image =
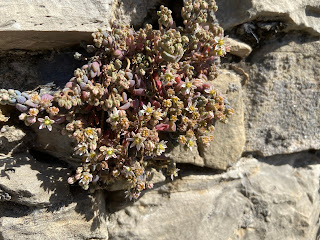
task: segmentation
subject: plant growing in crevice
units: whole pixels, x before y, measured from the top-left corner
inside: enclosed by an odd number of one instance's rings
[[[77,183],[85,189],[92,188],[103,188],[119,180],[126,180],[127,196],[131,199],[138,198],[142,190],[152,188],[149,167],[154,166],[164,169],[171,178],[177,175],[178,170],[173,161],[163,157],[168,143],[162,139],[160,132],[178,134],[177,140],[188,152],[198,144],[209,145],[213,138],[214,125],[216,121],[226,122],[233,111],[225,97],[218,93],[210,81],[216,78],[219,58],[225,55],[229,48],[224,43],[223,29],[209,20],[217,9],[215,0],[185,0],[181,13],[184,20],[184,27],[177,27],[168,8],[162,6],[158,12],[160,30],[155,30],[149,24],[137,31],[127,26],[113,25],[111,31],[98,31],[92,34],[93,44],[86,47],[94,55],[88,59],[76,52],[75,57],[88,62],[74,71],[74,75],[62,90],[57,91],[53,94],[41,94],[37,92],[21,92],[17,90],[0,89],[0,103],[14,105],[21,113],[19,117],[27,126],[38,123],[40,128],[50,131],[57,125],[63,125],[62,134],[67,134],[76,141],[75,154],[81,157],[82,163],[68,180],[70,184]]]

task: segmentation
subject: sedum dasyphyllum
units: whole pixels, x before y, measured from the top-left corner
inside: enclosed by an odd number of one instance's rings
[[[174,162],[163,155],[167,149],[167,142],[163,136],[176,136],[173,140],[184,146],[186,151],[191,151],[198,144],[208,146],[213,139],[214,126],[216,121],[226,122],[233,111],[225,97],[220,94],[209,81],[216,78],[219,58],[224,56],[229,48],[225,45],[222,28],[212,22],[212,18],[217,8],[215,0],[185,0],[182,15],[184,27],[176,26],[169,9],[162,5],[158,13],[160,30],[154,30],[150,24],[137,31],[127,26],[113,25],[111,31],[98,31],[92,34],[93,44],[86,47],[94,55],[88,59],[76,52],[75,57],[88,62],[74,71],[74,75],[62,90],[57,91],[53,94],[41,94],[37,92],[21,92],[17,90],[0,89],[0,103],[14,105],[22,112],[19,118],[28,126],[39,122],[41,131],[49,131],[57,125],[62,125],[64,134],[68,134],[75,141],[74,154],[82,158],[82,163],[68,180],[71,185],[77,183],[85,189],[104,188],[117,181],[125,179],[127,196],[131,199],[138,198],[142,190],[152,188],[149,168],[155,166],[163,170],[172,178],[177,175],[178,170]]]

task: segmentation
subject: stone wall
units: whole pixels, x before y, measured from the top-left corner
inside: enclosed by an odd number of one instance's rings
[[[159,172],[154,173],[155,188],[144,193],[136,202],[127,202],[118,187],[105,191],[89,193],[67,184],[66,179],[73,163],[62,161],[73,150],[66,138],[59,143],[42,131],[32,131],[13,119],[17,117],[10,108],[1,108],[3,114],[11,116],[10,121],[0,126],[0,239],[151,239],[248,240],[265,239],[276,240],[297,239],[310,240],[319,238],[320,193],[320,118],[320,5],[318,0],[216,0],[219,7],[216,18],[230,37],[231,54],[222,61],[221,73],[214,83],[228,98],[235,111],[228,124],[216,126],[214,142],[209,149],[197,148],[190,153],[176,147],[167,155],[178,162],[180,176],[174,181],[168,180]],[[154,23],[156,10],[162,3],[179,10],[183,1],[138,0],[46,1],[0,1],[0,88],[14,88],[30,90],[38,86],[53,83],[61,87],[71,76],[78,63],[72,59],[74,51],[81,51],[81,40],[90,42],[90,33],[99,28],[108,28],[111,21],[118,21],[138,27],[147,22]]]

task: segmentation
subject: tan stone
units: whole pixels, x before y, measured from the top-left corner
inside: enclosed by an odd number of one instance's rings
[[[214,86],[222,93],[226,95],[231,106],[234,108],[235,112],[226,124],[222,123],[216,123],[214,134],[214,140],[208,148],[196,147],[191,151],[179,145],[175,146],[172,151],[168,153],[168,156],[178,163],[186,163],[218,169],[225,169],[231,165],[239,159],[243,150],[245,142],[244,119],[244,114],[240,77],[230,72],[224,71],[213,82]]]
[[[76,194],[73,199],[73,202],[55,206],[53,209],[39,209],[32,211],[32,209],[27,209],[20,206],[7,203],[0,204],[0,236],[4,239],[40,240],[45,239],[56,240],[69,239],[76,240],[91,239],[108,240],[108,233],[106,227],[106,207],[103,192],[98,192],[90,196],[86,192],[83,194]]]
[[[165,185],[159,186],[152,190],[147,192],[135,202],[128,204],[121,202],[119,207],[120,200],[116,198],[109,202],[110,214],[108,228],[110,239],[135,239],[143,240],[156,239],[199,239],[203,240],[222,239],[254,240],[263,239],[269,240],[280,239],[287,239],[306,240],[315,239],[319,226],[318,218],[320,210],[318,206],[320,202],[319,193],[319,181],[320,165],[315,163],[319,160],[310,154],[297,154],[267,160],[270,164],[251,158],[244,158],[237,162],[234,167],[224,174],[214,175],[200,173],[195,171],[185,172],[179,179]],[[307,159],[312,164],[307,168],[294,168],[295,164],[300,164],[302,159]]]
[[[230,47],[230,53],[239,57],[244,58],[248,56],[249,56],[252,51],[252,48],[247,44],[235,39],[228,37],[230,38],[227,38],[226,42]]]
[[[11,202],[13,202],[28,206],[38,206],[36,207],[50,206],[67,200],[70,198],[69,187],[67,180],[69,170],[58,166],[51,166],[45,163],[41,164],[34,159],[30,154],[20,154],[18,155],[0,155],[0,172],[2,173],[0,177],[0,187],[9,197]]]
[[[280,41],[273,41],[263,47],[251,57],[252,64],[248,70],[251,79],[246,87],[246,96],[245,100],[246,110],[246,133],[247,139],[246,152],[256,152],[266,156],[277,154],[285,154],[307,150],[320,148],[320,133],[319,129],[320,119],[320,86],[319,82],[320,68],[320,55],[319,51],[320,45],[320,40],[308,39],[299,35],[288,35]]]
[[[239,76],[229,72],[225,72],[213,81],[214,86],[227,96],[231,106],[235,111],[226,124],[219,122],[216,123],[214,134],[214,139],[209,148],[203,148],[203,155],[204,166],[206,166],[218,169],[225,169],[230,166],[240,158],[244,148],[246,141],[244,123],[244,106],[240,80],[242,79]]]
[[[1,11],[0,18],[0,50],[20,49],[36,50],[69,47],[79,45],[81,40],[87,41],[91,41],[91,33],[100,28],[104,29],[110,26],[111,21],[117,21],[124,24],[135,25],[141,25],[144,19],[147,15],[149,9],[154,7],[159,1],[155,0],[150,1],[144,0],[135,1],[123,0],[114,1],[112,0],[93,0],[89,1],[81,0],[71,1],[39,0],[31,2],[28,0],[10,1],[0,0],[0,7]]]
[[[279,1],[271,0],[246,0],[242,1],[234,0],[221,1],[217,1],[219,9],[217,12],[217,17],[221,26],[225,29],[230,29],[240,24],[250,22],[256,20],[273,20],[277,21],[278,20],[286,22],[288,26],[287,30],[295,30],[306,31],[314,35],[320,36],[320,20],[319,16],[320,9],[318,0],[277,0]]]

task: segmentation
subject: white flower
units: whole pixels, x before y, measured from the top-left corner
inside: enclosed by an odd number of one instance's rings
[[[47,116],[43,119],[44,118],[38,118],[38,120],[41,124],[40,123],[39,129],[48,128],[49,131],[53,130],[52,129],[51,123],[52,125],[55,121],[51,119]]]
[[[96,159],[97,155],[95,151],[90,151],[86,156],[86,162],[92,162]]]
[[[171,171],[171,175],[170,175],[172,182],[175,176],[176,178],[178,175],[178,171],[181,169],[176,168],[175,169]]]
[[[226,47],[223,45],[219,45],[218,43],[215,47],[215,49],[217,53],[217,55],[222,56],[226,54]]]
[[[88,145],[86,143],[82,142],[83,143],[80,143],[76,146],[74,150],[75,150],[75,153],[81,156],[84,154],[87,154],[88,152]]]
[[[164,85],[171,85],[175,83],[176,83],[175,78],[178,75],[171,73],[171,72],[167,70],[165,74],[162,76],[164,81],[163,80]]]
[[[163,113],[162,113],[160,108],[159,108],[153,112],[153,115],[152,115],[155,120],[163,120],[162,116],[163,118]]]
[[[115,149],[111,147],[102,146],[101,148],[100,146],[100,151],[102,151],[105,155],[105,160],[107,160],[111,158],[115,158],[118,156],[115,153]]]
[[[192,102],[189,102],[187,108],[186,109],[189,113],[193,113],[193,112],[197,111],[196,104],[196,102],[193,106]]]
[[[132,132],[132,136],[134,137],[126,139],[129,141],[132,141],[132,143],[130,147],[131,148],[135,146],[136,146],[136,147],[138,151],[142,148],[144,148],[144,144],[145,138],[140,135],[142,134],[138,133],[136,134]]]
[[[95,130],[96,129],[94,129],[90,127],[87,127],[89,128],[84,129],[84,134],[87,138],[94,139],[96,138],[97,134]]]
[[[151,115],[154,111],[154,106],[151,106],[151,104],[149,101],[148,105],[143,105],[143,110],[140,110],[139,114],[140,116],[145,114],[146,115]]]
[[[187,143],[186,145],[192,152],[192,147],[196,146],[195,145],[195,142],[194,141],[190,139]]]
[[[187,95],[188,94],[190,93],[192,89],[196,89],[197,88],[191,81],[190,82],[188,78],[186,78],[185,81],[181,86]]]
[[[120,116],[119,115],[119,110],[115,107],[114,106],[113,111],[112,113],[109,113],[109,119],[108,117],[107,122],[112,123],[114,123],[119,120]]]
[[[82,172],[79,183],[81,185],[87,185],[92,181],[93,175],[91,173],[87,172]]]
[[[159,156],[164,152],[165,152],[165,151],[167,147],[166,142],[167,144],[167,141],[163,141],[163,140],[157,144],[156,149],[156,155]]]
[[[216,92],[213,86],[211,84],[210,88],[204,90],[206,93],[212,96],[215,96]]]
[[[217,37],[214,38],[215,43],[220,46],[223,46],[224,44],[224,38],[221,34],[221,36]]]

